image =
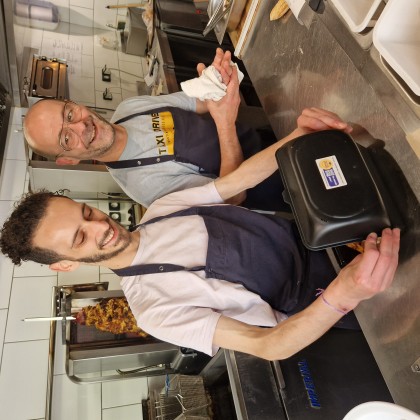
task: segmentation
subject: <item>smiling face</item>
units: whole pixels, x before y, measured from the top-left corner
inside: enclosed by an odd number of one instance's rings
[[[42,100],[32,106],[26,115],[24,123],[26,137],[30,146],[45,156],[49,156],[71,158],[79,160],[83,160],[96,159],[100,160],[105,157],[111,152],[115,142],[116,136],[116,131],[114,126],[103,118],[89,109],[81,105],[74,104],[77,108],[77,121],[72,123],[67,119],[69,112],[69,107],[65,110],[65,102],[57,100]],[[73,136],[75,140],[70,150],[64,150],[60,143],[63,137],[63,128]],[[66,119],[65,125],[62,123]]]
[[[32,240],[33,246],[46,249],[53,250],[60,255],[64,255],[64,260],[93,264],[105,265],[114,268],[121,265],[129,265],[134,256],[138,246],[137,234],[128,232],[125,228],[100,211],[85,204],[76,202],[62,197],[55,197],[49,200],[45,215],[40,222]]]

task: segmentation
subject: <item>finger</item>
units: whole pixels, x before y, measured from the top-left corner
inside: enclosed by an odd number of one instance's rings
[[[203,63],[199,63],[197,66],[197,71],[199,76],[201,76],[202,73],[205,68],[206,68],[204,64]]]
[[[376,241],[371,240],[370,236],[365,245],[366,264],[360,267],[363,273],[368,276],[370,272],[369,287],[376,293],[385,290],[392,282],[398,262],[399,238],[399,231],[393,230],[388,228],[383,230],[381,240],[379,247]],[[373,267],[368,265],[367,263],[374,263]]]
[[[311,124],[310,128],[315,127],[315,129],[338,129],[344,131],[348,133],[352,131],[352,127],[347,123],[341,120],[341,118],[336,114],[332,112],[318,108],[312,107],[310,108],[306,108],[302,111],[302,115],[306,117],[310,118]],[[314,120],[318,120],[318,123],[314,122]]]
[[[230,79],[227,85],[227,88],[230,90],[234,90],[234,89],[238,90],[239,85],[238,72],[236,68],[237,67],[232,67],[231,70],[231,74],[229,78]]]
[[[386,289],[391,284],[398,265],[398,258],[400,238],[400,229],[383,229],[381,242],[379,246],[379,251],[380,255],[377,262],[373,275],[374,280],[381,286],[381,290]]]
[[[224,53],[222,49],[217,47],[215,57],[212,64],[219,70],[220,66],[221,68],[222,61],[224,57]]]

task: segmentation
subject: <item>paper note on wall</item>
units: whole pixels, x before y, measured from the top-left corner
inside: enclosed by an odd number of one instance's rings
[[[42,46],[42,55],[50,59],[56,58],[57,59],[65,60],[68,64],[67,73],[76,76],[81,76],[82,48],[82,43],[69,40],[65,40],[48,38],[44,40]]]

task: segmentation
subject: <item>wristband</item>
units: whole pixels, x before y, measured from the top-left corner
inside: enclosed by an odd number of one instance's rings
[[[342,310],[338,308],[337,308],[328,302],[325,298],[323,294],[325,290],[320,288],[318,288],[315,296],[321,296],[322,301],[328,306],[337,312],[342,314],[345,315],[350,311],[348,311]]]

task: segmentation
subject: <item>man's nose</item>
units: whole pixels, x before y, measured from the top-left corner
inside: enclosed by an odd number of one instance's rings
[[[94,238],[96,243],[98,243],[103,239],[105,234],[110,228],[110,226],[108,222],[104,219],[100,220],[93,220],[87,221],[87,227],[90,231],[92,233],[92,237]]]

